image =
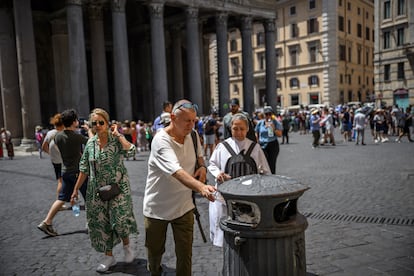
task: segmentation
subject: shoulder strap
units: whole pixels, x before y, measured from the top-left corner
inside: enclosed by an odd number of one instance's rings
[[[196,162],[198,158],[197,157],[197,147],[198,149],[197,140],[197,136],[195,131],[193,129],[191,132],[191,135],[193,143],[195,153],[196,157]]]
[[[252,142],[250,146],[245,155],[246,156],[250,156],[250,155],[254,148],[256,144],[256,142]]]
[[[234,156],[236,156],[237,155],[231,147],[226,141],[223,141],[223,144],[231,155]]]

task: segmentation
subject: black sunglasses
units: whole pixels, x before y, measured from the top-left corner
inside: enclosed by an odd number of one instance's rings
[[[101,127],[102,126],[106,123],[102,120],[98,121],[92,121],[91,124],[92,126],[96,126],[98,123]]]

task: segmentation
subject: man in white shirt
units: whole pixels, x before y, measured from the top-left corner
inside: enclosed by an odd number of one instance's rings
[[[198,192],[210,201],[214,201],[215,187],[204,184],[207,170],[204,164],[202,148],[198,140],[197,153],[195,153],[194,146],[191,135],[195,122],[197,106],[186,100],[180,100],[174,106],[171,113],[171,120],[170,125],[159,131],[152,142],[151,152],[148,163],[148,173],[143,205],[143,210],[145,226],[148,261],[148,268],[152,275],[161,275],[162,271],[161,262],[165,247],[165,239],[168,223],[172,226],[175,244],[175,251],[177,256],[176,275],[192,275],[191,268],[194,216],[193,211],[195,207],[192,198],[192,191]],[[199,167],[195,172],[196,160]]]
[[[365,145],[364,140],[364,131],[366,123],[366,117],[364,113],[360,111],[362,110],[361,109],[357,109],[356,111],[356,115],[354,117],[353,127],[356,132],[356,143],[354,144],[358,145],[359,144],[359,140],[361,137],[361,145]]]

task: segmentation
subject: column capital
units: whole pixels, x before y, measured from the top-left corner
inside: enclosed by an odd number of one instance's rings
[[[216,24],[222,26],[226,26],[228,21],[228,14],[225,12],[217,12],[215,18],[216,16]]]
[[[124,13],[125,12],[126,0],[111,0],[110,2],[112,11],[115,12],[120,12]]]
[[[241,27],[242,31],[251,31],[252,29],[252,17],[250,16],[243,16],[241,19]]]
[[[82,5],[84,1],[82,0],[66,0],[65,4],[68,5],[77,5],[82,6]]]
[[[186,13],[187,19],[190,19],[188,20],[192,21],[198,22],[198,8],[193,7],[189,7],[186,9]]]
[[[89,18],[93,20],[102,20],[103,18],[103,7],[102,3],[98,3],[98,1],[91,1],[88,6],[88,10]]]
[[[150,3],[149,6],[150,13],[151,17],[160,18],[162,18],[163,17],[164,5],[163,3]]]
[[[275,30],[275,23],[274,19],[266,19],[265,21],[264,19],[263,26],[264,24],[265,31],[270,32],[274,32]]]

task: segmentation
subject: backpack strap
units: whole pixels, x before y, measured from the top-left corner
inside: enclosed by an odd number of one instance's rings
[[[198,163],[197,148],[198,148],[197,141],[197,135],[194,129],[193,131],[192,129],[191,134],[191,135],[193,143],[196,159],[196,166]]]
[[[248,156],[250,156],[251,152],[252,152],[256,144],[256,142],[252,142],[245,155]]]
[[[228,151],[232,156],[236,156],[237,155],[231,147],[226,141],[223,141],[222,143],[226,148]]]

